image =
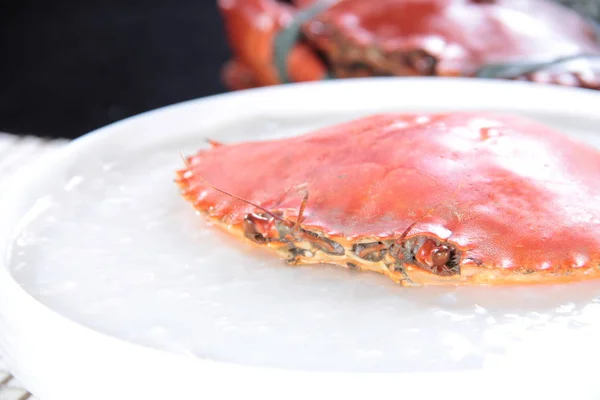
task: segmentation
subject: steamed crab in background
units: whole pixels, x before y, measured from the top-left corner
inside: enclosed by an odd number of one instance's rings
[[[546,0],[295,0],[288,2],[273,0],[218,0],[233,58],[224,68],[223,79],[230,89],[242,89],[291,82],[313,81],[330,78],[344,78],[374,76],[465,76],[525,80],[596,89],[600,89],[600,32],[598,25],[565,6]]]

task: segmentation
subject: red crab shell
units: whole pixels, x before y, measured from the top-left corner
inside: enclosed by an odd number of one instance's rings
[[[177,179],[185,198],[221,227],[241,237],[272,248],[294,264],[324,262],[376,271],[404,284],[500,284],[526,282],[565,282],[599,277],[600,268],[600,152],[532,120],[516,116],[484,113],[411,113],[376,115],[333,126],[293,138],[215,146],[188,158],[186,168],[178,172]],[[442,245],[452,252],[451,265],[431,265],[435,250]],[[290,235],[290,228],[299,215],[304,192],[309,195],[300,223],[302,233],[295,242]],[[222,191],[241,197],[261,207],[257,208]],[[376,252],[364,251],[365,246],[379,244]],[[285,226],[265,210],[290,222]]]
[[[224,77],[228,86],[235,89],[283,83],[287,78],[290,82],[321,80],[329,71],[339,78],[383,75],[408,76],[434,75],[439,76],[475,76],[486,66],[498,64],[544,62],[575,55],[600,55],[600,37],[590,22],[573,11],[552,1],[542,0],[349,0],[323,2],[307,0],[293,2],[297,8],[275,0],[218,0],[234,58],[225,68]],[[549,68],[544,67],[506,75],[496,74],[501,77],[600,89],[600,60],[583,57],[576,63],[560,63]],[[290,28],[295,19],[301,22],[301,36],[291,48],[286,60],[285,78],[277,67],[276,40],[283,31]],[[328,7],[303,19],[302,13],[307,13],[324,2]],[[544,72],[537,75],[531,72],[539,69]]]

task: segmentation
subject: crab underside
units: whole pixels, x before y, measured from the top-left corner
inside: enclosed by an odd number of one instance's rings
[[[544,272],[526,266],[505,271],[494,268],[486,268],[484,261],[465,257],[463,251],[434,235],[416,235],[404,239],[400,245],[396,239],[363,238],[358,240],[349,241],[339,237],[332,239],[319,230],[300,229],[301,240],[289,240],[291,228],[286,224],[275,223],[282,236],[267,238],[257,232],[252,224],[246,224],[243,229],[226,224],[222,220],[209,217],[211,224],[260,248],[269,249],[288,265],[293,266],[330,265],[360,271],[366,271],[382,274],[398,284],[409,287],[427,285],[452,285],[456,286],[473,285],[551,284],[600,278],[600,264],[588,269],[576,269],[550,268]],[[449,257],[442,265],[436,265],[419,257],[419,250],[423,250],[424,244],[429,248],[446,247],[449,252]],[[251,213],[246,215],[246,220],[266,220],[272,218],[267,214]]]

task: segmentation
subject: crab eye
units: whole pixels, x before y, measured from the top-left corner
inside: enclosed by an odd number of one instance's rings
[[[452,263],[454,251],[453,248],[445,244],[438,244],[433,240],[427,239],[416,252],[414,257],[420,267],[438,275],[446,276],[457,274],[456,265]]]
[[[444,245],[440,245],[435,248],[431,253],[431,261],[434,266],[442,266],[446,264],[450,259],[451,254],[450,253],[450,249]]]
[[[266,220],[265,218],[259,215],[253,214],[248,214],[243,218],[243,223],[244,233],[246,237],[256,243],[261,244],[267,243],[269,241],[267,237],[261,232],[262,224],[264,224]]]

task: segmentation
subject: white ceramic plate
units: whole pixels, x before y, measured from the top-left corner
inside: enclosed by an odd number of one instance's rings
[[[531,116],[600,147],[600,93],[524,83],[476,80],[414,79],[363,79],[278,87],[229,94],[180,104],[145,114],[108,126],[75,142],[51,160],[15,180],[0,200],[0,347],[15,375],[43,400],[118,399],[240,398],[254,392],[264,399],[297,398],[376,398],[448,396],[496,398],[511,395],[598,397],[600,392],[595,375],[595,363],[600,357],[600,283],[518,288],[401,288],[379,275],[322,267],[290,268],[270,255],[240,244],[207,226],[180,197],[172,179],[182,163],[179,152],[190,153],[204,146],[206,137],[225,142],[300,134],[310,129],[380,111],[419,110],[490,110],[516,112]]]

